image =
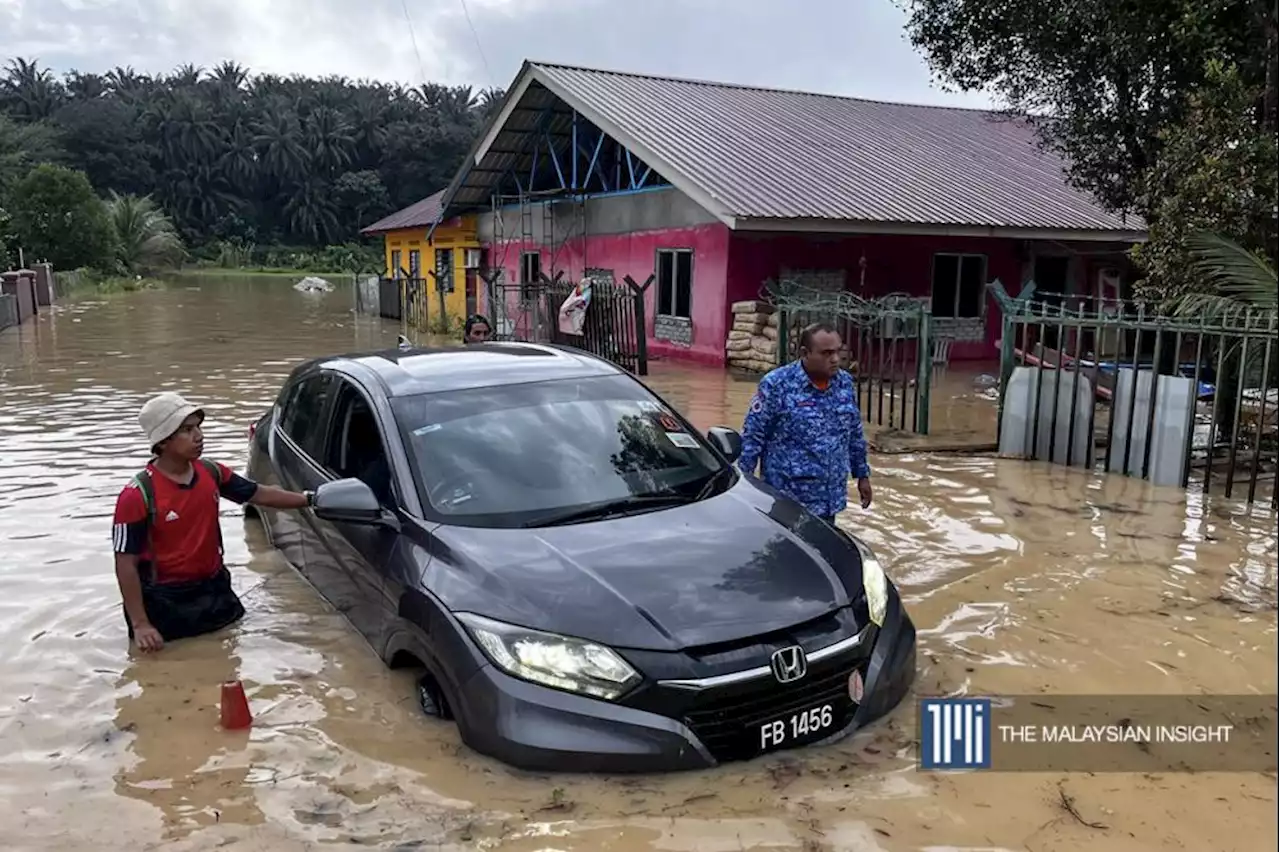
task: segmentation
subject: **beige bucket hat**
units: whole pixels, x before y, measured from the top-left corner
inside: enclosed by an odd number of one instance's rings
[[[153,447],[170,437],[179,429],[186,418],[197,413],[203,418],[203,410],[176,393],[168,392],[156,395],[145,402],[138,415],[139,424],[148,441],[148,446]]]

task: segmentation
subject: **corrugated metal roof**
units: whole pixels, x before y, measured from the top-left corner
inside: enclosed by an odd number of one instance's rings
[[[436,223],[440,218],[445,189],[434,194],[403,209],[391,214],[361,230],[362,235],[371,235],[406,228],[426,228]]]
[[[714,207],[711,211],[737,226],[750,225],[750,220],[806,220],[1064,231],[1142,232],[1146,225],[1138,218],[1115,216],[1066,183],[1061,158],[1040,148],[1030,124],[989,111],[878,102],[845,97],[632,74],[541,63],[527,63],[511,92],[530,74],[532,84],[521,99],[538,96],[542,87],[589,117],[672,182]],[[455,195],[475,195],[477,180],[460,173],[451,187]],[[511,119],[535,105],[518,103]],[[450,206],[465,199],[450,197]]]

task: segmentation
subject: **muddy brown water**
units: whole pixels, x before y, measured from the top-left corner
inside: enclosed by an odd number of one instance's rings
[[[1263,775],[926,774],[912,766],[915,708],[908,701],[885,720],[840,743],[693,774],[625,779],[534,776],[513,771],[462,748],[453,726],[423,718],[411,697],[411,674],[386,671],[354,631],[266,543],[258,526],[224,503],[226,555],[249,613],[239,626],[139,659],[128,650],[108,548],[113,497],[147,457],[134,420],[142,399],[158,389],[179,389],[207,405],[207,455],[238,467],[245,461],[246,425],[265,408],[291,365],[308,356],[395,343],[396,325],[351,315],[348,293],[299,294],[282,279],[188,279],[163,290],[68,303],[27,326],[0,335],[0,656],[0,847],[14,850],[211,849],[652,850],[1257,850],[1277,847],[1276,780]],[[1276,516],[1234,504],[1206,504],[1137,482],[987,457],[873,456],[878,495],[871,511],[851,510],[840,519],[879,549],[920,630],[918,694],[1276,692]],[[701,427],[738,423],[753,386],[714,370],[657,365],[650,382]],[[244,680],[257,717],[250,732],[224,733],[217,725],[220,681]]]

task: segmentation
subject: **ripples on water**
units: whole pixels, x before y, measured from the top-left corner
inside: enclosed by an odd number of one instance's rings
[[[110,516],[119,487],[147,460],[135,417],[144,398],[162,389],[177,389],[206,405],[208,455],[240,468],[245,460],[246,426],[265,409],[293,363],[314,355],[394,345],[397,326],[349,314],[349,294],[297,294],[281,279],[198,280],[167,290],[63,305],[34,325],[0,333],[0,641],[0,833],[6,849],[300,849],[327,842],[397,849],[638,850],[1045,848],[1273,848],[1275,783],[1247,776],[1068,777],[1078,807],[1109,827],[1098,831],[1061,818],[1056,775],[927,776],[911,771],[912,707],[842,743],[695,775],[625,780],[533,777],[506,769],[462,750],[453,728],[423,719],[411,699],[409,675],[386,671],[352,630],[266,544],[258,528],[224,503],[226,555],[250,615],[223,634],[175,644],[153,659],[129,655],[108,548]],[[1276,523],[1273,515],[1118,479],[982,457],[875,456],[876,505],[841,518],[880,551],[920,627],[919,691],[924,694],[1066,692],[1275,692]],[[738,425],[753,385],[718,371],[659,363],[649,382],[699,426]],[[248,734],[217,729],[218,683],[239,676],[248,686],[258,722]],[[948,423],[976,406],[970,398],[933,418]]]

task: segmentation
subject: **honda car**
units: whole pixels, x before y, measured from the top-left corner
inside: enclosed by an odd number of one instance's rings
[[[902,700],[915,678],[915,629],[883,567],[867,545],[734,466],[742,445],[737,431],[717,426],[704,435],[642,382],[609,362],[571,348],[515,343],[493,343],[438,350],[406,348],[311,360],[292,371],[272,408],[250,428],[249,476],[260,482],[316,492],[313,508],[301,512],[258,509],[271,541],[316,589],[349,619],[387,665],[419,669],[418,698],[427,714],[456,723],[465,745],[514,766],[537,771],[648,772],[699,768],[838,739],[884,715]]]

